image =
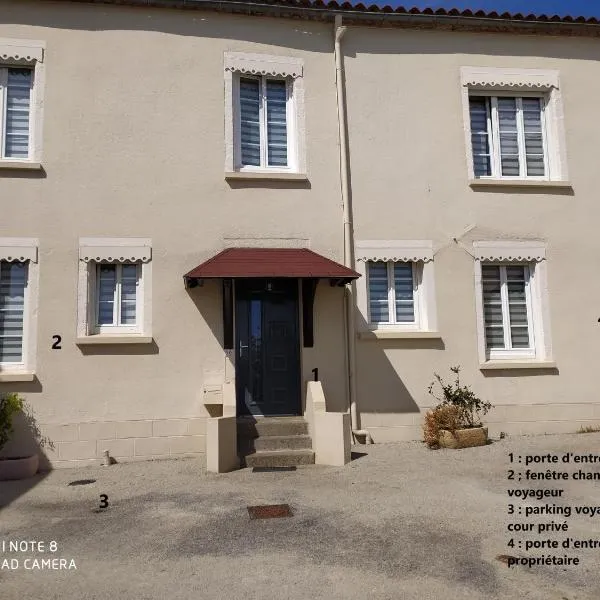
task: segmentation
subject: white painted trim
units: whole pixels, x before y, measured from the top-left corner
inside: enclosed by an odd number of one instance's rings
[[[460,67],[461,86],[471,89],[494,90],[512,90],[523,88],[536,90],[543,89],[559,88],[559,71],[551,70],[486,67]]]
[[[488,370],[526,369],[557,369],[557,363],[553,361],[544,361],[532,360],[528,361],[510,360],[501,360],[503,361],[493,360],[480,364],[479,369],[483,371]]]
[[[511,261],[532,262],[538,262],[546,259],[546,243],[539,241],[476,241],[472,243],[475,259],[489,262],[498,261],[507,262]]]
[[[400,242],[387,240],[367,240],[356,242],[356,261],[373,261],[414,262],[419,261],[428,262],[433,260],[433,242],[426,240],[409,240]]]
[[[225,139],[225,168],[226,178],[233,179],[235,174],[248,174],[250,178],[261,179],[260,175],[252,176],[259,173],[269,175],[263,179],[279,179],[278,174],[300,174],[304,180],[307,169],[306,152],[306,134],[304,96],[303,60],[290,57],[227,52],[224,55],[224,85],[225,107],[224,121]],[[271,167],[241,167],[240,162],[241,149],[239,135],[239,76],[244,73],[251,75],[286,78],[288,83],[288,167],[278,169]]]
[[[35,372],[21,371],[15,371],[13,372],[0,372],[0,383],[23,382],[30,382],[34,380],[35,376]]]
[[[0,240],[0,260],[10,262],[18,261],[21,262],[29,261],[35,263],[38,261],[38,239],[34,238],[6,238],[2,237]]]
[[[550,188],[563,188],[565,189],[572,188],[572,183],[569,181],[554,181],[546,180],[524,179],[513,179],[505,177],[502,179],[481,178],[469,180],[469,186],[473,188],[480,187],[527,187]]]
[[[4,159],[0,157],[0,168],[15,169],[41,169],[43,142],[43,121],[45,77],[45,51],[46,45],[44,41],[34,40],[0,38],[0,67],[29,66],[33,68],[33,80],[30,107],[30,129],[29,156],[27,160]],[[0,98],[0,124],[4,120],[2,102]]]
[[[97,335],[93,335],[77,337],[76,342],[77,345],[106,345],[129,344],[149,344],[153,342],[153,336],[144,336],[132,334],[130,335],[109,335],[99,334]]]
[[[79,343],[150,343],[142,340],[152,337],[152,281],[151,240],[147,238],[80,238],[78,269],[77,326],[76,335]],[[123,261],[136,262],[141,265],[141,273],[137,292],[139,296],[137,307],[135,333],[131,333],[132,328],[128,326],[118,327],[111,327],[109,332],[105,332],[103,326],[101,333],[96,326],[96,265],[100,262],[118,263]],[[110,341],[121,339],[130,340],[137,336],[140,341]],[[92,248],[95,252],[91,253],[87,250]],[[107,342],[97,341],[101,338]],[[102,245],[103,240],[107,246]]]
[[[461,67],[460,72],[464,130],[469,182],[496,181],[510,181],[518,184],[531,181],[542,182],[546,181],[568,183],[569,177],[567,163],[566,140],[564,121],[564,113],[560,83],[559,72],[555,70],[520,69],[485,67]],[[476,178],[474,172],[470,125],[469,96],[471,92],[479,95],[494,96],[510,94],[516,96],[540,96],[544,99],[543,122],[547,172],[545,177],[536,179],[531,177],[511,178],[499,176],[483,178]],[[493,173],[499,173],[497,168]]]
[[[0,62],[11,64],[12,62],[23,63],[43,62],[44,58],[45,42],[37,40],[28,40],[0,38]]]
[[[224,68],[226,72],[236,72],[254,75],[261,75],[288,78],[286,77],[297,78],[303,76],[303,59],[286,56],[280,56],[264,54],[254,54],[242,52],[224,52]]]
[[[441,339],[442,337],[440,332],[436,331],[411,331],[389,330],[384,330],[376,329],[378,330],[365,331],[361,331],[357,333],[358,338],[362,340],[393,339]]]
[[[356,270],[362,276],[356,284],[357,326],[360,338],[363,332],[369,337],[369,332],[382,332],[381,338],[388,337],[395,337],[393,333],[417,333],[421,332],[437,334],[437,318],[433,246],[431,241],[421,240],[403,241],[381,240],[356,241]],[[417,322],[402,324],[376,324],[369,322],[367,260],[390,262],[414,262],[417,290],[414,296],[415,304],[415,316],[419,315]]]

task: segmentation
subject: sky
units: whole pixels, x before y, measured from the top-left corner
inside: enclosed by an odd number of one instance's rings
[[[383,6],[387,4],[391,6],[403,6],[407,8],[414,6],[421,8],[452,8],[504,12],[532,14],[549,14],[563,16],[568,15],[575,16],[596,17],[600,18],[600,0],[450,0],[411,0],[389,1],[361,0],[366,6],[373,3]]]

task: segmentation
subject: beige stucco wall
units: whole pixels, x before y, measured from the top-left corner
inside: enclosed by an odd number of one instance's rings
[[[181,275],[229,244],[304,245],[335,260],[343,260],[332,28],[329,24],[188,11],[0,0],[0,37],[46,41],[42,173],[0,171],[1,197],[13,199],[0,219],[0,235],[40,239],[37,377],[33,383],[1,383],[0,392],[18,390],[28,398],[44,433],[56,443],[48,457],[58,466],[97,461],[107,447],[120,460],[204,452],[207,414],[201,402],[203,386],[226,380],[226,359],[223,349],[220,288],[214,282],[186,292]],[[443,373],[457,363],[474,391],[497,406],[488,418],[491,432],[525,433],[574,431],[582,424],[600,422],[600,410],[591,375],[600,332],[596,307],[600,282],[595,276],[597,209],[594,191],[595,93],[600,85],[597,41],[591,39],[350,27],[344,38],[355,239],[360,240],[433,240],[439,340],[357,340],[356,381],[363,428],[370,430],[376,442],[420,438],[421,413],[432,403],[426,391],[435,371]],[[462,65],[559,69],[564,105],[568,164],[573,191],[473,191],[468,184],[459,70]],[[308,182],[227,182],[224,177],[224,95],[223,54],[226,50],[278,54],[304,59]],[[557,371],[514,370],[482,373],[478,364],[473,259],[451,240],[471,228],[461,242],[501,238],[546,240],[552,342]],[[152,346],[76,346],[78,237],[149,237],[152,241],[153,297]],[[347,409],[342,291],[321,282],[315,300],[315,347],[302,352],[303,380],[318,366],[330,411]],[[51,351],[52,335],[62,335],[62,351]]]
[[[433,240],[434,248],[439,340],[360,340],[357,349],[357,381],[363,428],[369,428],[376,442],[419,437],[420,412],[433,403],[426,391],[435,371],[448,376],[450,366],[461,365],[465,379],[479,395],[497,407],[488,417],[491,432],[528,433],[575,431],[582,425],[600,422],[600,406],[593,376],[600,337],[598,305],[600,281],[596,274],[600,254],[597,241],[598,209],[594,140],[598,137],[596,97],[600,79],[598,39],[350,28],[344,39],[356,240]],[[568,167],[573,190],[528,190],[500,189],[474,192],[468,185],[468,178],[460,79],[461,66],[559,70],[564,107]],[[468,250],[473,240],[540,239],[547,243],[548,298],[555,370],[480,371],[477,347],[473,258],[451,240],[473,227],[461,241]]]
[[[203,384],[224,381],[226,360],[222,345],[221,289],[214,282],[188,292],[184,288],[182,275],[229,244],[225,238],[259,238],[234,243],[261,244],[263,238],[280,238],[279,244],[305,245],[334,260],[342,260],[341,219],[332,37],[330,28],[322,24],[228,16],[212,13],[25,1],[0,1],[0,37],[44,40],[46,69],[43,174],[0,171],[1,198],[12,199],[0,219],[0,236],[38,237],[40,282],[36,382],[0,384],[0,392],[19,390],[30,401],[44,432],[56,443],[56,451],[48,453],[59,467],[64,461],[96,459],[108,445],[101,439],[109,438],[111,453],[119,459],[204,451],[204,408],[201,402]],[[227,182],[224,177],[224,89],[223,52],[242,51],[299,57],[304,60],[306,131],[309,182]],[[78,237],[140,237],[152,239],[153,314],[152,331],[155,343],[149,346],[76,346]],[[303,354],[303,376],[311,378],[311,369],[317,366],[335,407],[345,405],[342,291],[321,282],[316,297],[316,346]],[[50,350],[54,333],[62,336],[62,351]],[[109,423],[92,434],[89,423]]]

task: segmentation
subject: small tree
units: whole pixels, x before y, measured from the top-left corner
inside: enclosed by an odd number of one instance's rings
[[[458,419],[457,428],[471,428],[481,426],[481,422],[480,415],[485,415],[492,407],[491,403],[483,401],[476,396],[469,386],[461,385],[460,380],[460,366],[455,366],[450,369],[456,376],[455,380],[451,383],[447,383],[436,373],[434,373],[436,381],[432,382],[428,389],[429,394],[438,400],[440,406],[455,406],[458,410]],[[433,390],[437,380],[442,392],[441,396],[437,395]]]
[[[13,432],[13,419],[16,413],[23,411],[24,405],[23,399],[16,393],[10,393],[0,398],[0,451],[5,446]]]

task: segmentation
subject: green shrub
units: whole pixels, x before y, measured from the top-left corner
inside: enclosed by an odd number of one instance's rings
[[[24,400],[16,393],[10,393],[0,398],[0,450],[5,446],[13,432],[13,419],[16,413],[23,411],[24,405]]]
[[[434,373],[436,381],[432,382],[428,389],[429,394],[439,401],[439,406],[455,406],[458,410],[458,419],[457,428],[470,428],[482,426],[480,416],[486,414],[492,407],[491,403],[483,401],[476,396],[469,386],[461,385],[460,380],[460,365],[450,369],[456,376],[455,380],[451,383],[447,383],[436,373]],[[442,392],[441,396],[437,395],[433,391],[437,380]]]

